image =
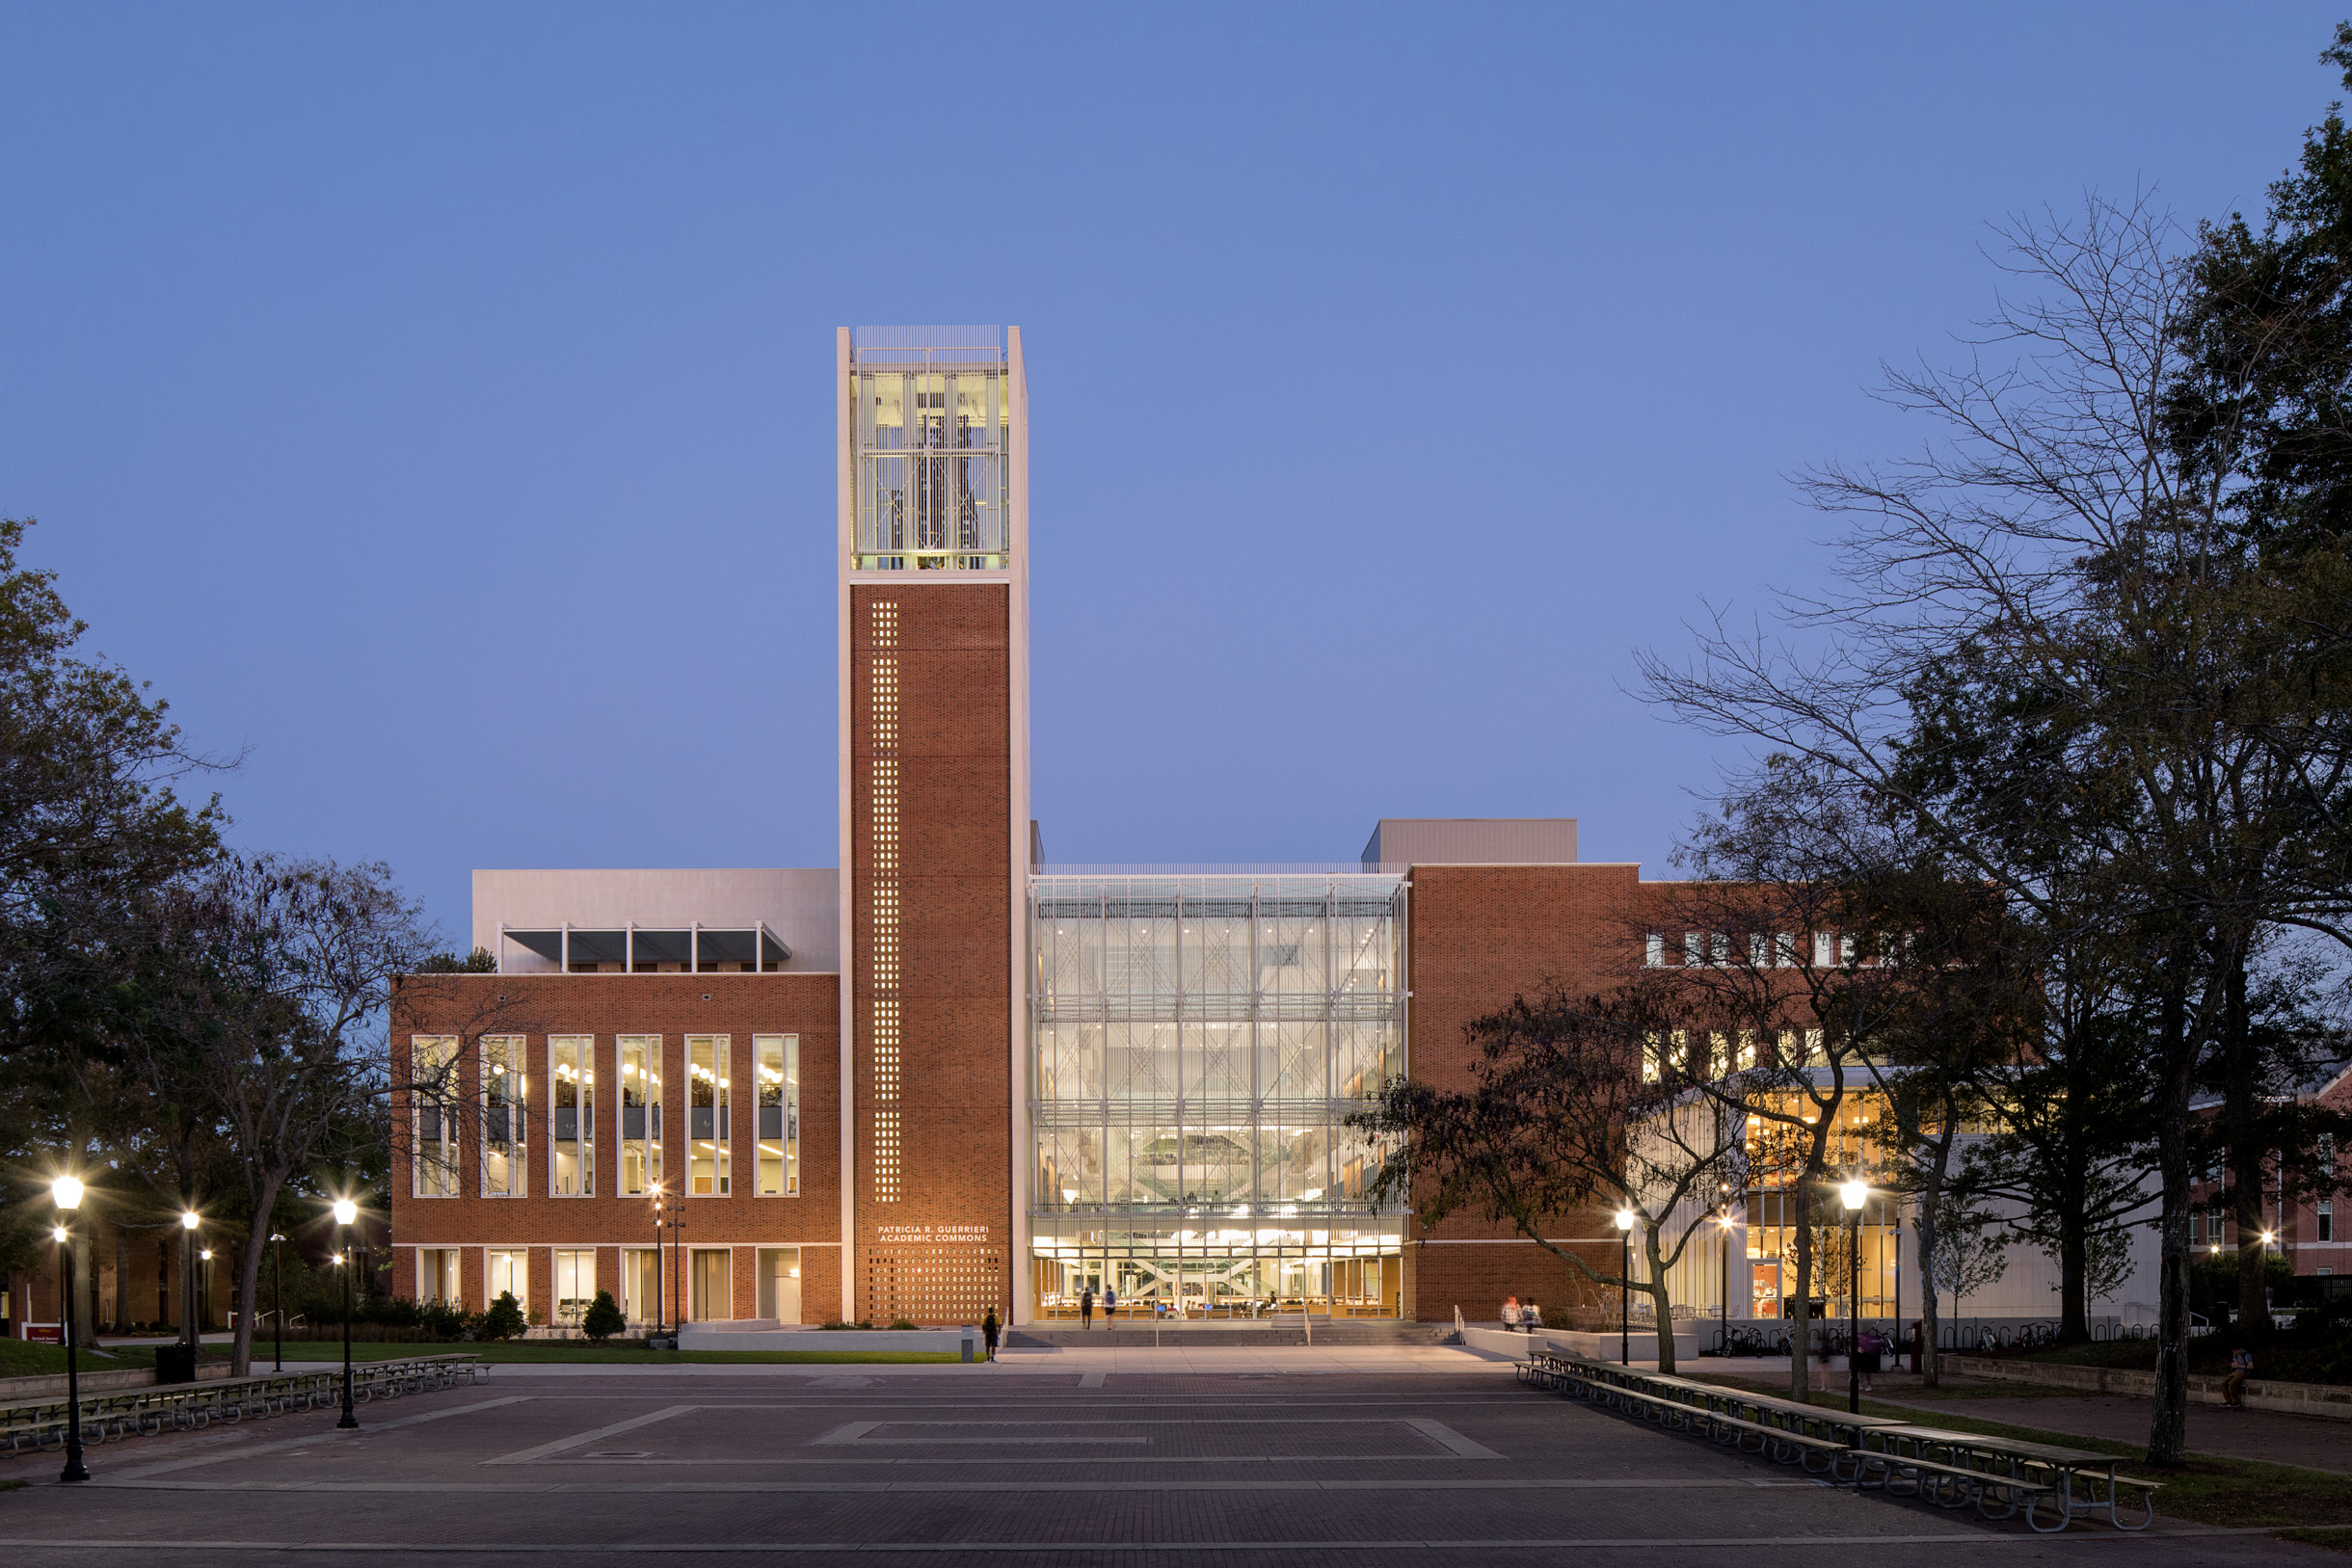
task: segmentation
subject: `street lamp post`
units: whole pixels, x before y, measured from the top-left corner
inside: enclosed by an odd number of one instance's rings
[[[1851,1251],[1850,1290],[1851,1311],[1849,1330],[1850,1413],[1859,1414],[1858,1330],[1860,1299],[1858,1291],[1859,1270],[1859,1235],[1861,1214],[1869,1190],[1861,1181],[1856,1180],[1844,1183],[1840,1189],[1841,1199],[1850,1218],[1852,1241]]]
[[[682,1276],[682,1231],[685,1215],[682,1202],[672,1210],[671,1222],[673,1253],[671,1274],[672,1303],[672,1348],[677,1349],[682,1330],[682,1302],[683,1298]]]
[[[1732,1224],[1727,1204],[1718,1215],[1719,1223],[1722,1230],[1724,1254],[1723,1292],[1721,1312],[1721,1350],[1727,1355],[1729,1343],[1728,1333],[1732,1296]]]
[[[60,1482],[83,1482],[90,1478],[83,1457],[73,1300],[75,1289],[71,1236],[68,1225],[81,1201],[85,1186],[78,1179],[62,1175],[52,1184],[53,1199],[61,1218],[53,1234],[60,1250],[64,1292],[62,1328],[67,1359],[68,1417],[65,1463]]]
[[[357,1430],[359,1425],[354,1411],[351,1339],[352,1291],[349,1231],[357,1216],[357,1205],[346,1198],[336,1200],[332,1209],[337,1229],[338,1258],[343,1277],[343,1368],[340,1417],[335,1426],[339,1430]]]
[[[665,1305],[663,1274],[664,1270],[663,1248],[665,1239],[662,1198],[655,1196],[653,1207],[655,1230],[655,1255],[656,1270],[655,1299],[656,1310],[656,1323],[654,1339],[658,1340],[662,1335]]]
[[[1630,1232],[1636,1218],[1629,1208],[1621,1208],[1614,1217],[1620,1232],[1621,1255],[1620,1269],[1620,1365],[1629,1365],[1630,1269]]]
[[[188,1350],[188,1375],[193,1380],[196,1349],[198,1342],[196,1325],[196,1296],[194,1281],[195,1236],[201,1220],[197,1211],[191,1207],[180,1215],[183,1232],[183,1341]]]
[[[200,1260],[203,1265],[200,1278],[200,1303],[204,1325],[209,1326],[210,1289],[213,1273],[213,1250],[207,1247],[200,1250]]]
[[[274,1274],[274,1371],[282,1372],[282,1244],[285,1239],[283,1234],[273,1232],[270,1238],[273,1245]]]

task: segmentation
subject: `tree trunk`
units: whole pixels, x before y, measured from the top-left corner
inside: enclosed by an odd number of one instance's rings
[[[2061,1275],[2061,1319],[2058,1338],[2061,1343],[2082,1343],[2091,1341],[2087,1295],[2087,1219],[2083,1210],[2083,1195],[2088,1183],[2074,1183],[2070,1176],[2070,1184],[2075,1187],[2071,1201],[2064,1204],[2058,1216]]]
[[[2264,1162],[2262,1153],[2250,1133],[2233,1141],[2229,1151],[2237,1227],[2238,1302],[2238,1333],[2249,1341],[2263,1338],[2270,1326],[2265,1267],[2267,1247],[2260,1237],[2266,1228],[2263,1211]]]
[[[1795,1295],[1789,1306],[1787,1317],[1792,1350],[1790,1397],[1801,1402],[1808,1400],[1810,1386],[1807,1339],[1809,1327],[1809,1300],[1813,1263],[1810,1216],[1800,1203],[1796,1216],[1799,1222],[1792,1226],[1797,1246],[1797,1276]],[[1796,1190],[1802,1194],[1805,1189],[1801,1183]]]
[[[1655,1318],[1658,1345],[1658,1371],[1670,1376],[1676,1369],[1667,1269],[1660,1249],[1657,1226],[1644,1224],[1644,1257],[1649,1276],[1645,1290],[1651,1297]]]
[[[1921,1324],[1922,1329],[1921,1369],[1926,1388],[1940,1388],[1938,1342],[1939,1319],[1939,1299],[1934,1273],[1938,1235],[1935,1216],[1940,1198],[1940,1174],[1931,1174],[1923,1187],[1914,1228],[1917,1236],[1917,1254],[1922,1302]]]
[[[277,1173],[261,1176],[248,1236],[238,1250],[239,1296],[245,1309],[238,1314],[232,1350],[232,1377],[248,1377],[256,1318],[252,1304],[257,1299],[258,1276],[263,1257],[268,1252],[276,1200],[282,1181]]]
[[[2188,1381],[2186,1360],[2189,1321],[2187,1228],[2190,1180],[2188,1129],[2197,1050],[2189,1036],[2185,998],[2185,955],[2174,953],[2176,982],[2164,998],[2161,1037],[2167,1070],[2161,1085],[2157,1138],[2162,1197],[2159,1339],[2151,1437],[2147,1457],[2152,1464],[2174,1466],[2185,1461]]]
[[[118,1222],[115,1229],[116,1276],[117,1284],[114,1327],[118,1333],[125,1330],[130,1319],[129,1293],[128,1286],[131,1276],[129,1265],[129,1241],[126,1228]]]

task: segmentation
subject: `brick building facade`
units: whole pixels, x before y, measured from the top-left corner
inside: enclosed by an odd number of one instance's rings
[[[399,1109],[391,1223],[397,1289],[479,1306],[508,1288],[540,1321],[562,1322],[605,1289],[636,1319],[971,1322],[992,1306],[1017,1322],[1063,1311],[1087,1288],[1183,1313],[1309,1302],[1369,1315],[1487,1316],[1502,1293],[1559,1300],[1571,1293],[1560,1262],[1466,1215],[1425,1234],[1365,1190],[1377,1156],[1345,1120],[1390,1073],[1463,1082],[1465,1022],[1548,980],[1596,981],[1622,959],[1643,889],[1634,866],[1577,864],[1573,821],[1384,821],[1358,866],[1109,877],[1041,866],[1029,809],[1027,399],[1019,330],[859,330],[837,348],[841,859],[836,869],[785,872],[477,872],[473,934],[497,971],[404,979],[394,998],[395,1066],[412,1085]],[[786,1132],[791,1191],[763,1190]],[[768,1078],[786,1040],[796,1067],[782,1092]],[[1615,1252],[1597,1216],[1571,1237]]]

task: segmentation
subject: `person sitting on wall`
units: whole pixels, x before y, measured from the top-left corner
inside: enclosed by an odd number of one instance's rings
[[[1501,1318],[1504,1330],[1508,1332],[1519,1332],[1523,1316],[1515,1294],[1507,1297],[1501,1308]]]

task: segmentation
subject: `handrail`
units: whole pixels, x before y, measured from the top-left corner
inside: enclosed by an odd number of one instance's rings
[[[1652,1374],[1552,1352],[1537,1352],[1518,1368],[1520,1382],[1576,1395],[1724,1444],[1828,1474],[1835,1481],[1961,1506],[1972,1502],[1987,1519],[2007,1519],[2023,1509],[2030,1528],[2039,1533],[2064,1529],[2074,1518],[2102,1514],[2121,1530],[2143,1529],[2153,1518],[2153,1496],[2163,1483],[2119,1475],[2115,1456],[1989,1436],[1943,1431],[1892,1419],[1864,1417],[1685,1378]],[[2126,1488],[2141,1495],[2138,1522],[2126,1519],[2120,1499]]]

